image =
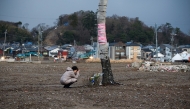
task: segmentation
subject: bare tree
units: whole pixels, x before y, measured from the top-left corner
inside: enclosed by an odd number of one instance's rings
[[[24,29],[28,30],[28,28],[29,24],[27,23],[26,22],[23,26]]]
[[[115,84],[115,83],[112,72],[111,68],[110,59],[108,56],[108,45],[106,35],[106,28],[105,30],[106,24],[105,26],[106,21],[106,17],[107,1],[109,0],[100,0],[98,13],[97,18],[98,28],[97,26],[98,34],[98,39],[99,47],[99,51],[101,62],[103,75],[102,82],[103,85]]]

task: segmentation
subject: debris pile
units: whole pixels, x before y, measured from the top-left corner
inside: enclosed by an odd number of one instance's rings
[[[139,64],[133,63],[132,62],[131,67],[135,67],[138,68],[138,71],[147,71],[162,72],[185,72],[190,71],[190,66],[186,65],[181,65],[183,64],[179,65],[174,65],[167,63],[157,63],[149,61],[146,61],[140,64],[139,62]],[[139,68],[138,66],[140,66]]]

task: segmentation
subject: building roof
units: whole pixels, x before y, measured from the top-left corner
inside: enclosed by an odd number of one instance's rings
[[[127,45],[126,43],[126,46],[140,46],[140,44],[134,42]]]
[[[156,57],[156,56],[160,57],[164,57],[164,55],[160,53],[157,53],[157,56],[156,54],[152,57]]]
[[[122,41],[119,42],[109,43],[109,46],[126,46],[126,44],[121,42]]]
[[[148,45],[143,47],[145,49],[155,49],[157,47],[153,45]]]
[[[143,49],[141,49],[142,51],[147,52],[151,52],[153,51],[147,48]]]
[[[161,44],[164,46],[168,48],[174,48],[169,44]]]
[[[62,46],[60,47],[64,49],[68,49],[73,46],[70,44],[65,44]]]
[[[59,46],[57,45],[51,45],[53,46],[48,46],[44,47],[45,49],[49,51],[53,50],[57,48],[59,48]]]
[[[181,45],[179,46],[177,47],[179,48],[190,48],[190,45]]]
[[[115,42],[113,43],[109,43],[109,46],[115,46]]]
[[[172,58],[172,62],[175,62],[177,60],[182,60],[182,57],[178,54],[177,54]]]

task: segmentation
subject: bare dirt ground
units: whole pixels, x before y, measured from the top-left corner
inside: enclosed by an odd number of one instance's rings
[[[0,108],[3,109],[190,109],[190,72],[140,72],[135,69],[131,68],[126,68],[126,64],[124,63],[111,64],[114,77],[115,81],[123,84],[124,85],[101,86],[89,86],[87,81],[90,76],[95,73],[101,73],[101,63],[49,63],[43,64],[21,63],[14,63],[0,62]],[[71,88],[66,89],[61,85],[59,81],[62,74],[64,73],[67,66],[71,66],[76,64],[80,69],[80,73],[81,75],[77,83],[73,84]]]

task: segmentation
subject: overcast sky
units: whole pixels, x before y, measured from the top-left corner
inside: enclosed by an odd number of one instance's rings
[[[6,21],[17,22],[21,20],[22,24],[29,23],[29,29],[31,29],[41,23],[45,23],[45,24],[50,26],[54,26],[54,23],[59,16],[63,14],[69,14],[73,13],[77,11],[84,10],[84,11],[91,10],[95,12],[98,8],[99,0],[0,0],[0,20]],[[190,0],[108,0],[107,15],[107,16],[111,16],[115,14],[121,16],[126,16],[130,18],[140,17],[138,18],[147,25],[150,26],[154,26],[156,22],[158,26],[167,22],[171,24],[174,28],[179,27],[184,33],[188,34],[190,31]]]

